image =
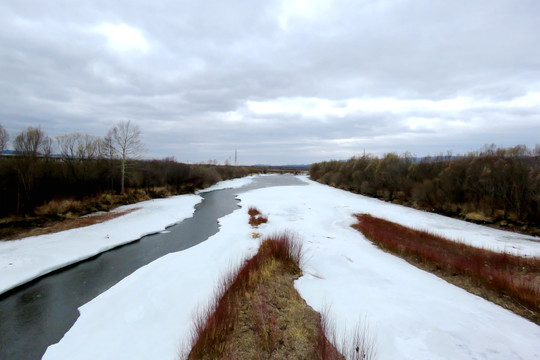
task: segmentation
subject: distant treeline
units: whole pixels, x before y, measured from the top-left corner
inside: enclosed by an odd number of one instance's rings
[[[0,217],[14,214],[23,215],[33,215],[36,208],[52,200],[72,199],[81,200],[105,193],[120,193],[121,181],[121,164],[119,160],[101,159],[59,160],[37,157],[18,156],[14,157],[0,158]],[[243,167],[212,165],[196,165],[179,163],[172,160],[135,160],[129,163],[126,179],[126,202],[130,202],[130,195],[141,189],[150,197],[160,197],[168,195],[185,193],[211,185],[221,180],[246,176],[256,169]]]
[[[209,186],[221,180],[242,177],[257,171],[256,168],[206,164],[194,165],[179,163],[173,159],[155,160],[137,160],[143,147],[139,139],[140,129],[129,122],[122,122],[112,128],[104,138],[75,133],[58,136],[54,142],[40,127],[28,127],[15,137],[13,144],[15,152],[8,155],[0,156],[0,218],[12,215],[41,215],[65,217],[69,213],[77,215],[99,210],[108,210],[117,205],[146,199],[190,192]],[[5,149],[9,140],[8,134],[0,124],[0,153]],[[58,155],[54,155],[55,148]]]
[[[540,145],[532,150],[523,145],[510,148],[497,148],[493,146],[486,146],[483,150],[463,156],[444,156],[428,157],[418,160],[408,154],[400,155],[390,153],[381,158],[370,156],[354,157],[347,161],[329,161],[313,164],[310,168],[310,177],[316,181],[362,194],[445,214],[464,217],[474,220],[490,222],[501,220],[510,220],[515,222],[540,223]]]

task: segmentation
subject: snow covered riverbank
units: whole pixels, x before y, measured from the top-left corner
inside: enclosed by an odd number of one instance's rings
[[[199,203],[202,198],[196,195],[182,195],[164,199],[156,199],[120,207],[112,211],[119,212],[139,208],[130,213],[108,221],[86,227],[68,230],[52,234],[30,237],[19,240],[4,241],[0,243],[0,293],[4,292],[42,275],[93,256],[116,247],[139,239],[145,235],[163,230],[168,226],[193,215],[195,205]]]
[[[292,230],[303,241],[306,254],[304,275],[294,283],[302,297],[318,312],[329,305],[339,335],[354,326],[359,319],[366,319],[375,338],[379,359],[540,359],[540,327],[502,308],[462,290],[393,256],[380,251],[349,225],[355,221],[351,214],[364,212],[406,225],[429,230],[476,245],[501,250],[509,250],[530,256],[540,256],[540,244],[522,235],[503,232],[359,196],[318,184],[303,178],[309,185],[266,188],[239,194],[242,208],[220,219],[220,231],[207,241],[184,251],[167,255],[138,270],[98,297],[80,308],[81,316],[72,328],[59,343],[48,348],[43,359],[119,359],[173,359],[187,347],[193,316],[211,296],[221,277],[245,257],[254,254],[258,247],[258,240],[252,238],[247,213],[248,206],[257,206],[270,221],[258,229],[263,235]]]
[[[196,205],[202,200],[202,196],[189,194],[162,199],[156,199],[119,207],[111,212],[135,211],[105,222],[86,227],[73,229],[52,234],[30,237],[18,240],[0,241],[0,294],[31,280],[55,270],[80,261],[124,244],[135,241],[146,235],[158,232],[193,215]],[[251,183],[254,177],[250,176],[241,179],[220,182],[210,188],[202,190],[199,193],[228,188],[240,187]]]

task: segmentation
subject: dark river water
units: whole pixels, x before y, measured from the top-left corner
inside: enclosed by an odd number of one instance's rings
[[[197,205],[194,216],[168,228],[166,232],[145,236],[138,241],[119,247],[84,261],[56,271],[10,291],[0,296],[0,360],[40,359],[49,345],[57,343],[75,322],[79,315],[78,308],[94,298],[139,268],[169,253],[184,250],[201,242],[218,232],[218,219],[230,213],[239,207],[235,195],[245,191],[265,187],[287,185],[303,185],[302,181],[290,175],[277,175],[271,176],[257,177],[253,183],[238,189],[226,189],[201,194],[203,201]]]

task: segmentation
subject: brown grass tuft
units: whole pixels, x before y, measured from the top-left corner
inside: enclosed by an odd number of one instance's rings
[[[345,359],[325,337],[326,331],[322,328],[326,322],[321,322],[321,316],[310,308],[294,289],[293,281],[301,275],[299,264],[302,260],[302,245],[289,234],[281,234],[263,241],[257,254],[247,261],[236,271],[229,273],[220,284],[210,305],[196,317],[193,329],[190,353],[180,357],[184,359]]]
[[[540,259],[517,256],[506,253],[501,253],[475,247],[454,241],[426,232],[412,229],[381,219],[365,214],[356,216],[358,221],[353,227],[361,232],[370,240],[384,250],[397,255],[417,266],[434,273],[448,281],[498,304],[540,325]]]
[[[256,216],[261,214],[259,210],[258,209],[254,207],[250,207],[248,210],[248,214],[252,217]]]
[[[248,210],[248,214],[250,215],[249,224],[253,227],[258,227],[260,224],[268,222],[268,218],[262,215],[260,211],[256,208],[251,206]]]
[[[196,318],[192,339],[192,347],[188,359],[216,359],[241,358],[235,356],[239,351],[243,353],[256,349],[266,354],[270,354],[276,351],[277,337],[280,332],[277,326],[277,320],[278,312],[272,311],[267,287],[262,285],[285,273],[298,276],[300,271],[294,260],[300,256],[302,247],[285,235],[277,238],[265,240],[261,245],[258,253],[250,259],[246,260],[242,266],[236,271],[229,273],[220,284],[211,305]],[[241,336],[234,330],[243,327],[238,322],[239,318],[249,318],[250,325],[246,327],[249,334],[248,338]]]
[[[36,215],[64,214],[70,212],[78,211],[82,206],[82,202],[77,200],[67,199],[63,200],[53,200],[41,206],[36,207],[34,211]]]

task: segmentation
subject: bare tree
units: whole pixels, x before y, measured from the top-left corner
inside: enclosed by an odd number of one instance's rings
[[[68,160],[77,160],[94,159],[98,157],[100,153],[100,149],[102,140],[96,137],[88,135],[84,135],[79,133],[72,133],[56,137],[57,142],[60,153]]]
[[[0,125],[0,152],[3,152],[7,147],[7,145],[9,141],[9,135],[2,125]]]
[[[38,179],[38,175],[42,172],[44,168],[39,160],[38,156],[43,155],[47,157],[52,153],[52,139],[43,132],[40,127],[33,127],[29,126],[18,135],[16,137],[13,142],[14,149],[20,154],[25,156],[16,156],[15,167],[18,176],[17,197],[17,214],[22,210],[24,214],[32,211],[33,198],[40,195],[36,193],[36,186]]]
[[[121,192],[124,193],[125,176],[127,160],[131,158],[138,158],[145,148],[140,139],[140,128],[129,121],[121,121],[110,130],[104,140],[105,148],[105,152],[109,154],[112,157],[118,157],[121,161]]]
[[[102,143],[102,139],[89,135],[84,135],[81,143],[83,151],[80,150],[79,153],[87,159],[95,159],[100,156]]]
[[[16,151],[22,154],[27,155],[34,157],[41,155],[49,156],[52,151],[52,139],[43,132],[40,127],[34,128],[36,127],[29,126],[18,135],[17,136],[14,141],[14,147]]]
[[[73,160],[77,158],[76,152],[77,144],[79,137],[82,135],[78,133],[72,133],[74,134],[69,134],[58,136],[56,138],[58,149],[60,153],[65,159],[69,160]]]
[[[90,160],[97,159],[100,155],[100,148],[102,143],[102,139],[92,136],[79,133],[71,133],[55,137],[58,150],[62,156],[66,166],[65,168],[74,179],[78,182],[85,183],[88,178],[91,174],[93,167]]]

